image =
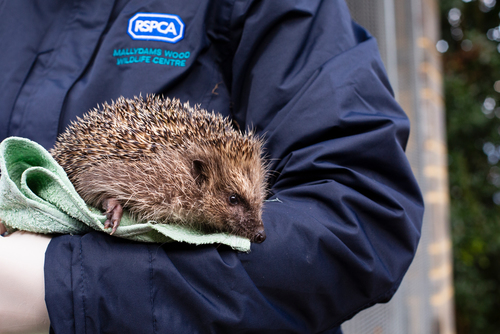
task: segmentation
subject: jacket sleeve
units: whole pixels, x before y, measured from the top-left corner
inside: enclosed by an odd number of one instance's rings
[[[423,208],[422,199],[404,152],[409,129],[408,119],[395,101],[378,54],[376,42],[351,20],[345,3],[339,0],[303,1],[236,1],[232,11],[230,33],[232,71],[224,74],[234,101],[233,116],[240,126],[254,128],[265,137],[267,155],[271,164],[270,195],[263,215],[267,238],[262,244],[253,245],[250,253],[239,253],[217,246],[193,247],[179,244],[151,245],[127,242],[98,233],[54,238],[49,246],[46,258],[46,299],[54,331],[82,333],[99,332],[147,332],[202,333],[206,332],[313,333],[331,330],[364,308],[391,298],[413,258],[419,238]]]
[[[298,1],[292,9],[284,3],[258,2],[234,8],[235,33],[241,36],[233,62],[233,96],[241,97],[235,101],[235,116],[239,124],[255,128],[265,134],[273,178],[271,182],[272,201],[266,204],[265,221],[269,239],[250,254],[240,256],[246,271],[265,298],[312,331],[318,331],[349,318],[362,309],[377,302],[386,301],[392,296],[412,260],[419,239],[423,205],[419,191],[404,153],[409,131],[408,119],[395,101],[380,58],[375,40],[353,22],[343,1]]]

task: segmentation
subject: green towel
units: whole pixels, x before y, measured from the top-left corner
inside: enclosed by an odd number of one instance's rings
[[[36,143],[24,138],[11,137],[4,140],[0,145],[0,218],[9,230],[23,230],[38,233],[80,234],[93,230],[110,233],[111,229],[104,230],[104,223],[107,218],[94,208],[89,208],[75,190],[64,171],[44,148]],[[119,237],[137,241],[162,243],[176,241],[194,244],[225,244],[237,250],[246,252],[250,252],[250,243],[249,239],[223,233],[205,234],[179,226],[166,224],[145,222],[138,223],[132,220],[125,211],[119,227],[113,235]]]

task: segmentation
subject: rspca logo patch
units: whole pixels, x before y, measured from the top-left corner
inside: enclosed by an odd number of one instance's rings
[[[138,13],[129,19],[128,29],[127,31],[131,38],[137,40],[154,40],[172,43],[176,43],[184,38],[185,24],[179,16],[170,14],[150,13]]]

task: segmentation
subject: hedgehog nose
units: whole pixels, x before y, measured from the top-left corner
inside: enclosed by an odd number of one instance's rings
[[[266,239],[266,235],[264,230],[263,229],[259,231],[254,235],[253,240],[256,243],[261,243]]]

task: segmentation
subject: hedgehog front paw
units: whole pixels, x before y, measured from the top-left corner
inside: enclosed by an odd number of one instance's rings
[[[105,229],[112,227],[112,231],[111,231],[110,235],[114,234],[120,223],[123,214],[123,210],[122,206],[117,199],[113,198],[108,198],[103,201],[103,208],[105,212],[107,219],[104,224]]]

